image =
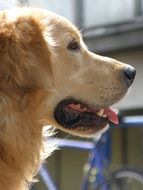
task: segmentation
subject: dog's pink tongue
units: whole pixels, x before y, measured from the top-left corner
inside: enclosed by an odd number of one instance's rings
[[[104,110],[104,114],[107,114],[107,119],[108,117],[109,121],[116,125],[118,125],[119,122],[117,114],[112,110],[109,108],[105,108]]]

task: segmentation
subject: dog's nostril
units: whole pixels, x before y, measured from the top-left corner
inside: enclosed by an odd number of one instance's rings
[[[135,78],[136,72],[135,68],[134,68],[130,66],[127,67],[123,70],[125,71],[123,71],[127,81],[128,81],[131,85],[134,79]]]

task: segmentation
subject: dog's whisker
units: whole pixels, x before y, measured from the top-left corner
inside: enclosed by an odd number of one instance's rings
[[[90,32],[85,32],[87,33],[83,33],[82,36],[83,38],[87,36]]]

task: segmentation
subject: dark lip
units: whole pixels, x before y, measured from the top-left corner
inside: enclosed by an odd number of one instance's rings
[[[72,118],[71,121],[68,117],[68,110],[65,110],[65,106],[71,103],[78,104],[80,103],[87,106],[87,104],[85,104],[80,101],[76,100],[72,98],[68,99],[65,99],[60,102],[59,102],[54,111],[54,115],[55,121],[59,124],[64,128],[66,129],[77,130],[75,129],[81,130],[87,129],[86,130],[93,128],[91,129],[96,129],[96,131],[97,131],[103,128],[108,124],[108,120],[99,116],[94,113],[87,113],[89,112],[82,113],[78,113],[78,116],[75,116],[74,115],[76,115],[76,110],[75,113]]]

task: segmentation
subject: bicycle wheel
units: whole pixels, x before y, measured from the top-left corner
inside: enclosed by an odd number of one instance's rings
[[[130,169],[122,169],[117,171],[116,171],[112,173],[112,177],[111,180],[107,181],[108,187],[109,190],[143,190],[143,173],[140,172],[136,170]]]

